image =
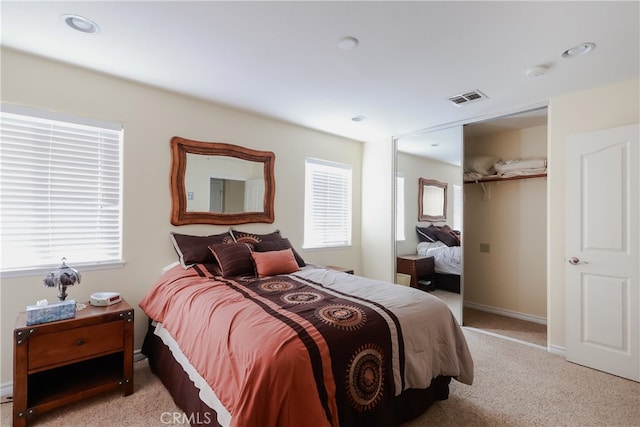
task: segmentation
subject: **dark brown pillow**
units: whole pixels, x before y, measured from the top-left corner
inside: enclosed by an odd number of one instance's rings
[[[420,242],[434,242],[439,240],[439,239],[437,234],[439,230],[433,225],[428,226],[430,227],[422,227],[416,226],[416,231]]]
[[[251,250],[247,244],[243,243],[231,243],[229,244],[217,244],[210,247],[210,251],[212,252],[220,267],[222,276],[227,277],[245,275],[255,275],[253,260],[251,256]]]
[[[259,234],[240,231],[232,228],[231,227],[230,232],[234,239],[238,243],[245,243],[249,244],[250,248],[253,249],[256,243],[267,241],[277,240],[282,239],[282,237],[279,230],[266,234]]]
[[[448,246],[460,246],[460,239],[458,234],[447,225],[436,227],[439,231],[437,233],[438,239],[444,243]]]
[[[254,250],[257,252],[266,252],[283,250],[288,249],[292,250],[296,261],[299,267],[303,267],[307,265],[306,264],[302,257],[298,253],[293,247],[290,242],[288,238],[282,238],[278,240],[271,240],[263,241],[259,242],[254,245]]]
[[[434,226],[433,224],[428,227],[420,227],[416,226],[416,230],[420,242],[431,242],[440,241],[449,246],[460,246],[459,232],[453,231],[448,225],[438,226]]]
[[[188,268],[197,263],[203,264],[216,262],[215,258],[209,249],[211,245],[233,242],[233,238],[229,232],[214,235],[204,236],[197,236],[174,233],[170,233],[170,237],[174,247],[179,257],[181,263],[184,268]]]
[[[438,240],[439,240],[448,246],[452,247],[453,246],[460,246],[460,241],[458,237],[452,232],[454,231],[439,230],[438,233]]]

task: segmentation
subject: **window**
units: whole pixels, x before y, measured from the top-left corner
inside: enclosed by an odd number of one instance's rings
[[[406,239],[405,234],[405,208],[404,185],[404,177],[402,174],[398,173],[396,177],[396,241],[403,241]]]
[[[3,104],[0,114],[0,231],[2,242],[2,273],[57,267],[64,256],[71,266],[121,262],[121,158],[122,124],[102,122]]]
[[[352,170],[350,165],[329,162],[316,159],[306,159],[304,228],[304,248],[316,248],[346,246],[351,245],[352,217]]]

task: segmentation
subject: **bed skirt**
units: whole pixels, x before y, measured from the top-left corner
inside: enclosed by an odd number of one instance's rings
[[[183,410],[193,426],[200,425],[210,425],[220,427],[215,411],[199,399],[199,391],[178,362],[174,358],[170,350],[154,332],[154,327],[150,323],[142,348],[142,353],[148,358],[150,369],[162,382],[171,395],[177,406]],[[429,388],[425,389],[410,389],[395,397],[389,402],[385,416],[379,419],[379,426],[392,427],[414,419],[423,413],[434,403],[448,398],[451,377],[439,376],[433,380]]]
[[[460,275],[450,274],[435,273],[435,289],[441,289],[447,291],[456,293],[460,294]]]

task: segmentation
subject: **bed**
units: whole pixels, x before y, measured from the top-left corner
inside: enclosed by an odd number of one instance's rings
[[[237,232],[233,240],[208,246],[215,255],[215,261],[197,262],[185,251],[176,247],[181,261],[161,275],[142,300],[140,306],[149,318],[149,327],[143,347],[153,372],[160,378],[193,425],[202,423],[223,426],[396,426],[423,413],[433,402],[447,398],[451,379],[470,385],[473,380],[473,362],[460,327],[446,305],[437,298],[415,289],[369,279],[314,265],[307,265],[284,238],[250,243],[239,238]],[[206,237],[219,241],[222,235]]]
[[[416,232],[419,240],[416,250],[417,254],[425,256],[430,256],[434,258],[434,285],[436,289],[440,289],[456,293],[460,293],[460,277],[462,268],[461,257],[460,233],[452,229],[446,225],[442,226],[437,226],[433,224],[427,227],[416,226]]]

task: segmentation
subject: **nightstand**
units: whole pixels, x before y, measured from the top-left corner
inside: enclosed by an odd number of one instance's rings
[[[410,286],[424,290],[431,291],[435,289],[434,282],[434,258],[420,255],[404,255],[397,257],[397,273],[402,273],[411,276]]]
[[[105,307],[95,307],[88,304],[85,309],[76,312],[76,318],[26,326],[26,312],[19,313],[14,331],[13,417],[13,426],[25,426],[32,416],[87,397],[122,387],[125,396],[133,394],[133,359],[134,309],[123,299],[120,303]]]

